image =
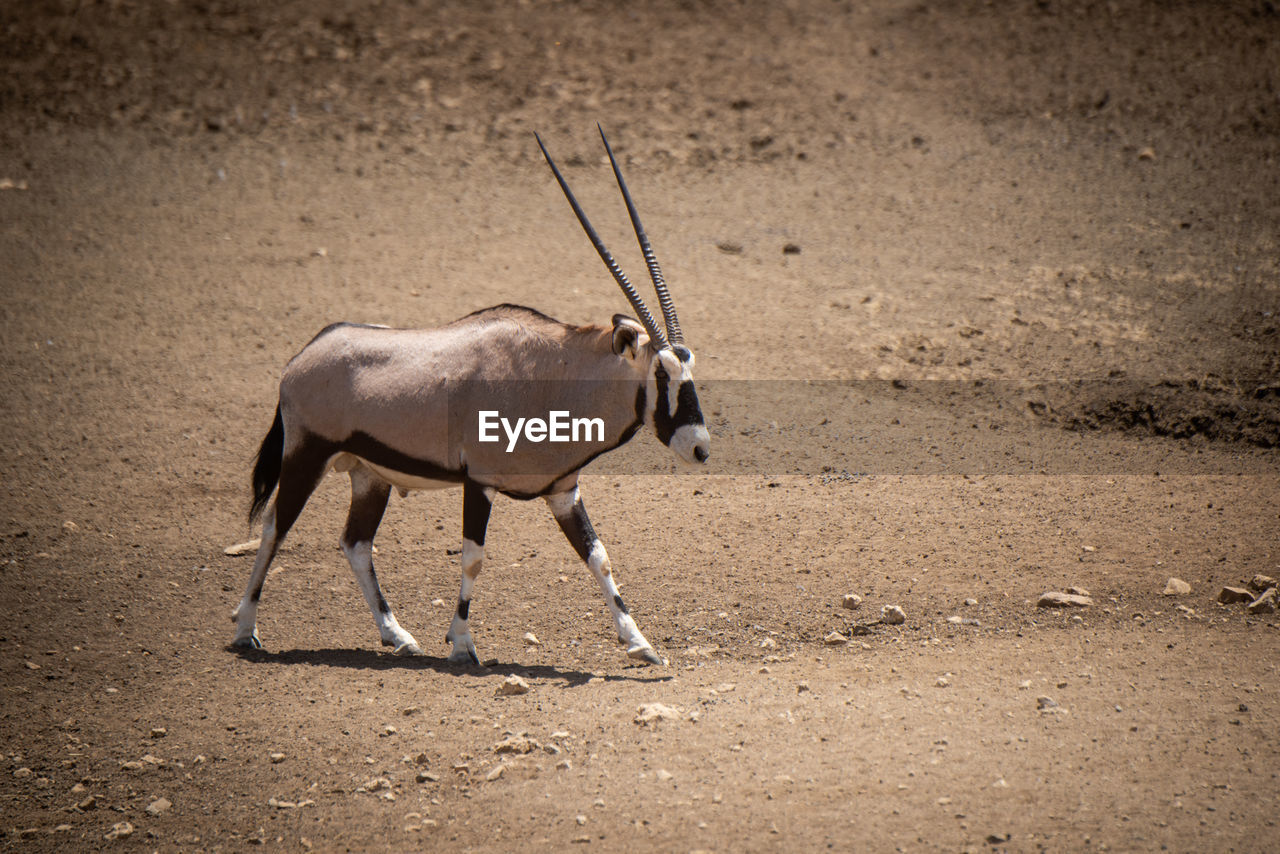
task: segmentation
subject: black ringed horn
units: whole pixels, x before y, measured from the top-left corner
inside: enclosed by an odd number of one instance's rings
[[[566,181],[537,133],[535,138],[547,162],[585,232],[608,269],[630,302],[649,335],[650,339],[658,349],[665,349],[671,346],[658,327],[657,323],[639,295],[598,235],[571,191]]]
[[[597,126],[621,191],[641,250],[659,300],[661,310],[664,316],[668,338],[673,345],[683,343],[683,336],[677,317],[674,305],[657,261],[613,152],[602,128],[598,122]]]

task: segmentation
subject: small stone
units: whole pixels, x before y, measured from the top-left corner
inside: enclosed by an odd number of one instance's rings
[[[1047,696],[1039,696],[1037,699],[1037,710],[1044,711],[1048,711],[1060,708],[1060,704],[1055,701],[1051,698]]]
[[[559,770],[571,770],[572,764],[570,760],[566,758],[567,759],[563,759],[556,763],[555,768]]]
[[[1174,577],[1169,578],[1163,591],[1163,595],[1169,596],[1189,594],[1192,589],[1190,584],[1181,579]]]
[[[151,729],[150,733],[150,737],[154,739],[164,738],[167,734],[167,729],[163,727],[156,727]]]
[[[662,782],[670,781],[674,776],[672,773],[664,769],[660,769],[655,772],[656,779]]]
[[[110,841],[118,839],[127,838],[133,834],[135,828],[129,821],[123,821],[113,825],[111,829],[104,835],[104,839]]]
[[[35,787],[38,789],[46,789],[52,786],[53,782],[50,778],[44,777],[38,777],[35,782]]]
[[[524,643],[528,646],[540,646],[540,642],[534,633],[530,632],[526,632],[523,636]]]
[[[976,606],[979,602],[974,598],[966,598],[963,603],[966,606]]]
[[[1086,594],[1054,592],[1050,591],[1043,594],[1037,602],[1037,607],[1044,608],[1088,607],[1093,604],[1092,598]]]
[[[1247,603],[1251,602],[1254,598],[1253,594],[1248,590],[1243,588],[1224,586],[1217,597],[1217,602],[1225,604],[1234,604]]]
[[[1071,586],[1066,589],[1067,594],[1088,597],[1092,595],[1087,589],[1076,586]]]
[[[283,753],[279,752],[274,752],[269,755],[269,759],[272,764],[278,764],[284,761],[287,756]]]
[[[904,624],[906,620],[906,616],[903,610],[897,605],[887,605],[882,608],[881,622],[887,625],[899,625]]]
[[[387,737],[392,736],[398,733],[398,729],[392,725],[385,725],[379,734],[382,737]]]
[[[808,681],[802,681],[797,684],[796,689],[798,693],[803,693],[811,691]]]
[[[1153,148],[1149,146],[1140,149],[1137,156],[1139,160],[1146,161],[1152,161],[1156,158],[1156,154]]]
[[[509,736],[493,747],[493,752],[500,754],[517,754],[524,755],[534,751],[540,747],[539,742],[523,734],[516,736]]]
[[[158,816],[162,815],[172,808],[172,803],[167,799],[162,797],[155,800],[146,807],[146,811],[153,816]]]
[[[248,541],[229,546],[224,549],[224,554],[228,556],[242,556],[252,554],[256,554],[261,544],[261,538],[256,538]]]
[[[951,682],[949,677],[944,675],[937,678],[935,682],[935,686],[939,688],[946,688],[950,686]]]
[[[835,631],[833,631],[824,638],[824,644],[830,646],[846,645],[849,639],[845,636]]]
[[[575,818],[576,823],[580,826],[587,824],[587,819],[585,815],[578,814]]]
[[[434,782],[438,782],[441,778],[436,774],[425,770],[417,773],[416,778],[416,782],[421,783]]]
[[[510,675],[501,683],[496,693],[499,696],[507,696],[522,695],[530,692],[530,687],[526,680],[517,675]]]
[[[844,609],[854,610],[859,608],[862,603],[862,597],[854,593],[850,593],[843,596],[841,604]]]
[[[759,647],[767,649],[776,648],[777,644],[775,640],[771,637],[764,637],[759,643]]]
[[[73,534],[79,531],[79,526],[74,521],[68,520],[62,524],[62,530],[66,533]]]
[[[1249,614],[1268,614],[1275,613],[1276,609],[1276,599],[1277,597],[1276,588],[1273,587],[1260,594],[1256,599],[1249,603],[1246,609]]]
[[[33,772],[30,768],[26,767],[17,768],[13,773],[13,777],[20,779],[32,776]]]
[[[1249,589],[1257,593],[1265,592],[1267,589],[1276,587],[1277,583],[1275,579],[1269,576],[1261,574],[1255,574],[1248,584]]]
[[[485,776],[486,781],[492,782],[501,778],[505,771],[505,765],[500,764],[489,771]]]
[[[90,795],[78,803],[77,803],[76,807],[82,811],[86,811],[96,809],[98,804],[96,796]]]
[[[390,789],[391,783],[389,779],[385,777],[371,778],[356,791],[372,793]]]
[[[634,722],[642,726],[656,726],[663,721],[678,720],[681,713],[679,709],[659,702],[644,703],[638,707]]]
[[[963,624],[964,618],[958,615],[948,616],[947,620],[948,624],[957,625]]]

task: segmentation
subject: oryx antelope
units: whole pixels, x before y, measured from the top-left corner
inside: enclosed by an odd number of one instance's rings
[[[665,334],[589,222],[540,138],[537,142],[577,218],[640,320],[615,314],[610,327],[568,325],[525,307],[505,304],[475,312],[439,329],[415,330],[342,323],[324,328],[284,369],[275,419],[259,450],[253,472],[252,524],[276,492],[264,518],[261,544],[242,599],[232,616],[237,625],[234,646],[259,648],[255,614],[273,555],[328,469],[349,473],[353,498],[340,542],[376,622],[383,643],[406,655],[422,653],[414,638],[399,625],[376,582],[371,545],[393,487],[401,491],[461,486],[463,490],[461,585],[455,614],[445,639],[452,644],[450,662],[479,662],[469,625],[469,608],[482,559],[491,502],[497,492],[519,499],[543,498],[566,537],[597,580],[628,656],[652,663],[662,662],[629,614],[613,578],[608,557],[590,522],[577,488],[580,471],[591,459],[628,441],[645,423],[683,462],[704,463],[709,455],[709,439],[692,379],[693,355],[685,345],[672,300],[608,141],[600,132],[656,291],[665,323]],[[526,442],[481,441],[477,414],[510,413],[573,413],[604,424],[592,442],[540,442],[526,429]]]

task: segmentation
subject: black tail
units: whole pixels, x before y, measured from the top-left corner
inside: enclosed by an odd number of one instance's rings
[[[255,459],[252,480],[254,496],[249,512],[249,524],[252,525],[262,513],[279,480],[283,455],[284,427],[280,409],[277,405],[274,421],[263,441]]]

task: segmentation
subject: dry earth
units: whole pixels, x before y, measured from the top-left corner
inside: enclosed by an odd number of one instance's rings
[[[1138,850],[1263,851],[1277,848],[1280,621],[1214,601],[1221,587],[1280,572],[1280,19],[1274,2],[788,3],[66,2],[0,6],[0,476],[0,812],[5,850],[566,850]],[[626,306],[574,224],[531,139],[542,132],[625,267],[641,269],[593,129],[610,130],[682,312],[716,446],[707,472],[680,471],[651,434],[589,469],[582,488],[639,625],[671,661],[666,668],[635,667],[613,643],[600,597],[540,503],[498,502],[472,617],[486,669],[449,666],[443,637],[457,592],[460,501],[455,491],[393,499],[378,545],[383,589],[428,654],[400,659],[384,652],[336,543],[347,489],[336,475],[320,488],[269,577],[259,623],[267,651],[237,656],[225,648],[250,559],[222,554],[245,530],[249,462],[270,420],[280,368],[321,326],[339,319],[429,327],[498,301],[524,302],[570,322],[602,322]],[[1042,592],[1086,587],[1094,605],[1070,613],[1036,608]],[[636,723],[651,702],[674,709],[668,720]],[[527,680],[528,694],[498,695],[511,674]],[[897,604],[906,624],[879,624],[881,606]],[[1161,595],[1174,575],[1192,592]]]

